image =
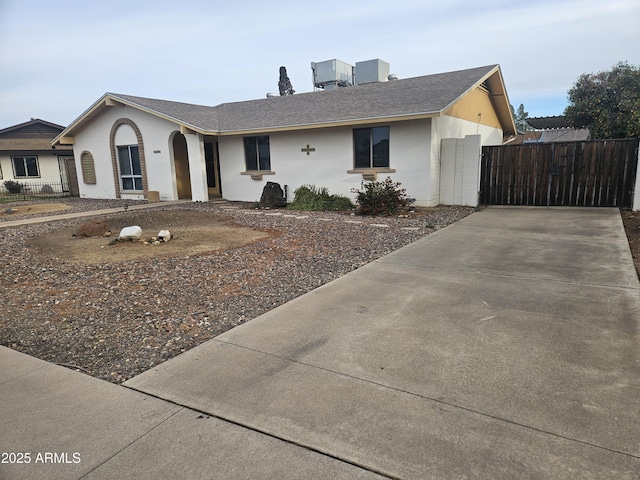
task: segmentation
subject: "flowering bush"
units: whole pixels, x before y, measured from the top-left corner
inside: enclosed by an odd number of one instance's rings
[[[396,213],[401,207],[406,207],[409,203],[406,194],[406,190],[402,188],[400,182],[393,182],[389,176],[383,181],[376,181],[362,182],[362,189],[351,189],[356,195],[359,213],[366,215],[384,215]]]

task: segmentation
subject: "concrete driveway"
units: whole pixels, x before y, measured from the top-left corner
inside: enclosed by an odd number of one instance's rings
[[[489,208],[467,218],[230,331],[119,386],[0,347],[0,479],[277,479],[343,480],[360,479],[636,479],[640,477],[640,288],[617,209]]]
[[[296,445],[368,471],[393,478],[436,479],[482,478],[493,479],[536,478],[637,478],[640,474],[640,288],[617,209],[490,208],[467,218],[226,333],[125,383],[128,387]],[[156,460],[170,466],[170,454]],[[134,476],[145,471],[142,461]]]

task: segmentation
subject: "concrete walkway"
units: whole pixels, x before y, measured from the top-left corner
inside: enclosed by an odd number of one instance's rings
[[[410,478],[415,479],[638,478],[640,467],[640,289],[618,211],[614,209],[524,208],[491,208],[471,216],[230,331],[119,386],[110,384],[0,347],[0,452],[30,452],[31,464],[0,464],[0,478],[172,479],[247,478]],[[67,455],[68,464],[35,462],[47,452]]]
[[[20,219],[0,222],[0,229],[10,227],[20,226],[38,223],[45,223],[53,221],[72,219],[76,218],[91,217],[104,214],[123,212],[123,207],[112,208],[79,212],[61,213],[53,215],[37,217],[26,217]],[[177,200],[173,201],[167,201],[152,203],[133,204],[127,206],[127,211],[132,211],[166,206],[190,202],[190,200]]]

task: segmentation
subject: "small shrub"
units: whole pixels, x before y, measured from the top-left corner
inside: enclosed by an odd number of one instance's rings
[[[318,211],[330,211],[349,210],[353,208],[353,204],[349,198],[339,195],[333,195],[329,194],[328,189],[324,187],[317,188],[315,185],[304,185],[297,188],[294,192],[294,200],[287,208],[295,210]]]
[[[389,176],[383,181],[376,181],[362,182],[362,190],[352,189],[352,192],[356,194],[358,206],[358,213],[365,215],[384,215],[396,213],[401,207],[406,207],[409,203],[406,194],[406,190],[402,188],[400,182],[393,182]]]
[[[18,182],[10,180],[4,181],[4,185],[10,193],[15,194],[21,193],[23,189],[24,185]]]

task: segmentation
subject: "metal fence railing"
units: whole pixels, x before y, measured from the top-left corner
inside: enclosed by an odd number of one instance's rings
[[[70,191],[67,185],[60,181],[56,182],[44,182],[22,181],[7,180],[5,181],[0,181],[0,202],[5,203],[13,201],[22,201],[39,199],[67,197],[70,196]]]

